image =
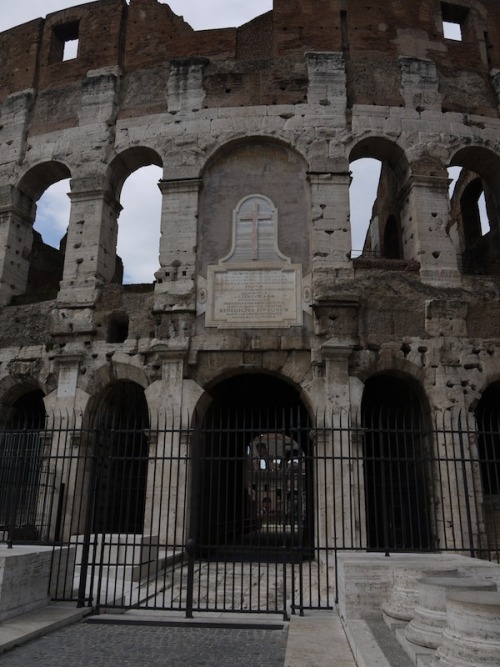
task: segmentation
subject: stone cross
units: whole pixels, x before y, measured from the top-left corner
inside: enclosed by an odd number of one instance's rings
[[[258,260],[259,222],[264,221],[268,222],[273,220],[272,211],[261,211],[261,205],[257,202],[253,202],[252,209],[249,213],[240,213],[239,220],[243,222],[250,221],[252,226],[251,240],[252,252],[252,260]]]

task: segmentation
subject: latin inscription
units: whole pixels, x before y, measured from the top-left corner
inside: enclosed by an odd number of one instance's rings
[[[208,326],[235,327],[271,327],[288,326],[301,324],[301,310],[297,302],[299,275],[297,269],[289,266],[285,269],[233,269],[221,270],[216,268],[211,274],[209,293],[212,297],[209,312]]]

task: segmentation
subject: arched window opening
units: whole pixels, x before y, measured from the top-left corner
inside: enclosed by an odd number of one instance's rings
[[[309,435],[310,423],[306,411],[293,387],[274,377],[257,374],[243,374],[224,381],[211,390],[213,401],[206,414],[201,426],[202,448],[200,453],[198,543],[201,555],[226,554],[246,560],[264,559],[268,561],[311,557],[313,541],[313,479]]]
[[[126,179],[121,195],[120,202],[123,209],[119,217],[117,252],[118,256],[117,260],[123,262],[123,284],[150,283],[154,281],[154,275],[159,267],[159,249],[162,197],[157,184],[162,177],[162,170],[153,164],[136,170]],[[119,282],[119,271],[116,275]]]
[[[366,259],[402,259],[402,249],[398,177],[390,162],[367,157],[359,159],[351,163],[350,209],[351,214],[352,249],[351,258],[362,257]]]
[[[477,426],[478,452],[480,464],[482,486],[484,497],[484,509],[488,548],[495,551],[497,555],[500,548],[500,381],[494,383],[487,388],[478,404],[475,414]]]
[[[485,178],[468,167],[453,166],[448,169],[450,181],[450,219],[448,231],[461,259],[462,270],[466,273],[477,274],[500,274],[500,234],[495,193]]]
[[[31,300],[51,299],[56,296],[63,273],[65,246],[64,235],[69,222],[70,202],[68,196],[70,171],[64,164],[53,161],[38,164],[25,173],[18,185],[18,195],[23,211],[22,219],[17,212],[12,214],[15,232],[8,250],[12,258],[7,266],[11,267],[8,278],[14,297],[18,299],[28,294]]]
[[[380,375],[369,379],[365,386],[362,403],[362,421],[365,435],[364,444],[364,465],[367,532],[368,548],[377,551],[416,551],[432,549],[432,541],[428,504],[429,489],[428,472],[425,463],[424,421],[420,401],[416,392],[409,382],[389,375]]]
[[[350,164],[351,177],[350,194],[350,212],[352,243],[351,257],[353,258],[372,253],[380,255],[380,244],[377,234],[377,226],[374,222],[374,208],[380,179],[382,163],[378,160],[370,158],[361,158]]]
[[[142,534],[144,526],[144,517],[148,460],[148,440],[146,434],[149,428],[149,415],[143,388],[132,381],[117,381],[103,392],[96,418],[96,425],[99,430],[98,471],[96,501],[94,513],[94,533],[106,533]]]
[[[70,213],[70,200],[67,193],[70,189],[69,179],[64,179],[47,188],[37,203],[36,214],[33,229],[33,242],[30,257],[30,264],[28,276],[27,293],[32,294],[54,296],[58,289],[63,273],[67,233]]]
[[[0,439],[0,530],[4,538],[17,541],[36,542],[44,537],[50,503],[50,471],[43,460],[43,441],[41,434],[45,426],[45,412],[42,390],[32,390],[24,394],[13,403],[8,410],[8,418]]]

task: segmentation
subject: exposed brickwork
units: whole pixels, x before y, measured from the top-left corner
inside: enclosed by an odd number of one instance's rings
[[[256,104],[290,104],[302,101],[300,75],[290,77],[294,59],[300,64],[306,51],[342,52],[347,62],[349,103],[402,105],[399,57],[429,59],[435,62],[439,75],[443,109],[496,116],[496,99],[488,73],[500,65],[500,7],[493,0],[483,3],[484,13],[473,3],[462,26],[463,41],[445,39],[442,32],[440,1],[424,0],[416,4],[351,0],[345,5],[338,0],[322,0],[313,4],[286,0],[275,1],[274,10],[239,28],[195,31],[166,5],[153,0],[132,0],[129,7],[124,0],[101,0],[50,14],[45,20],[34,21],[0,34],[0,60],[5,63],[15,63],[14,67],[2,67],[0,74],[0,99],[13,92],[35,87],[40,93],[80,81],[89,70],[117,66],[125,73],[143,78],[174,58],[205,56],[213,63],[207,73],[208,105],[247,104],[249,95]],[[64,62],[58,61],[54,44],[58,30],[72,24],[78,24],[79,44],[78,58]],[[64,119],[52,120],[54,131],[77,122],[67,114]],[[227,98],[225,91],[246,90],[244,98]],[[463,5],[465,0],[457,0],[457,5]],[[130,109],[126,115],[136,115]]]

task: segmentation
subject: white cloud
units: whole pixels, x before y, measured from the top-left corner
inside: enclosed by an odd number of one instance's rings
[[[118,236],[117,253],[122,258],[124,265],[124,283],[150,283],[154,281],[154,273],[159,267],[159,253],[161,210],[161,194],[157,184],[162,176],[162,170],[155,166],[148,166],[138,170],[127,179],[123,188],[120,202],[123,208],[118,221]]]
[[[70,205],[70,201],[67,194],[70,190],[69,179],[66,179],[55,184],[48,188],[38,202],[35,222],[34,227],[42,236],[44,242],[54,247],[59,248],[60,241],[66,232],[69,223]]]

